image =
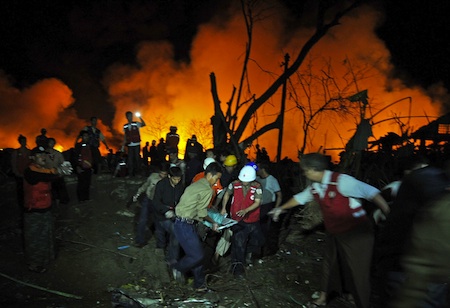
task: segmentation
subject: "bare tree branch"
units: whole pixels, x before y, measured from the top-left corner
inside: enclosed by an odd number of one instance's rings
[[[325,25],[323,20],[326,9],[318,9],[318,21],[316,31],[304,45],[295,60],[289,68],[273,82],[273,84],[259,97],[255,101],[247,110],[243,116],[237,129],[234,134],[237,140],[240,140],[250,119],[258,109],[263,104],[273,95],[274,95],[279,88],[285,81],[288,78],[297,71],[311,49],[329,30],[331,28],[339,24],[339,20],[345,15],[360,5],[361,0],[357,0],[350,2],[352,3],[335,14],[333,19]]]
[[[258,109],[271,98],[286,81],[297,71],[312,48],[331,28],[339,24],[341,18],[359,6],[362,0],[345,1],[329,0],[321,0],[317,1],[318,5],[316,9],[316,27],[315,31],[305,43],[290,66],[285,68],[284,72],[274,80],[272,84],[258,97],[250,93],[250,98],[242,103],[242,97],[244,89],[244,82],[248,76],[247,69],[250,58],[253,37],[252,34],[255,20],[261,18],[262,14],[254,11],[257,1],[251,0],[241,0],[241,8],[244,18],[248,40],[245,49],[244,57],[241,75],[238,88],[234,88],[232,98],[227,104],[227,110],[224,116],[220,106],[220,101],[218,97],[214,73],[210,74],[211,84],[211,89],[215,106],[215,115],[212,119],[213,123],[222,127],[221,129],[215,128],[215,145],[222,146],[216,143],[220,138],[216,138],[217,134],[224,134],[228,135],[229,141],[233,146],[237,155],[240,155],[238,144],[239,144],[243,134],[251,120],[255,116]],[[280,129],[281,122],[279,115],[275,121],[253,132],[251,136],[245,139],[242,143],[247,143],[254,140],[271,129]],[[238,113],[246,104],[248,106],[239,122],[238,121]],[[325,95],[329,97],[325,101],[330,102],[334,101],[330,94]],[[234,95],[237,90],[236,101],[232,108]],[[312,122],[310,121],[305,124],[312,128]],[[338,11],[333,14],[329,13],[332,9]],[[250,82],[247,79],[247,84],[248,90]],[[314,114],[310,108],[309,114]],[[328,107],[324,106],[322,111]],[[331,14],[331,18],[327,17]]]

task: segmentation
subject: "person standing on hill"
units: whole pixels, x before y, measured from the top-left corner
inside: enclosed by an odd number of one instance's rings
[[[78,181],[76,190],[77,192],[78,202],[82,203],[85,202],[90,201],[90,189],[92,174],[93,170],[92,170],[94,161],[93,158],[93,147],[89,143],[89,133],[83,130],[80,132],[81,142],[77,143],[74,150],[76,162],[75,162]]]
[[[59,178],[61,174],[71,174],[71,167],[66,169],[62,167],[49,169],[45,168],[47,153],[43,147],[36,147],[31,152],[32,163],[24,170],[24,243],[25,255],[29,270],[38,273],[43,273],[47,271],[46,267],[51,261],[55,259],[54,227],[53,215],[51,211],[52,205],[51,182]]]
[[[41,130],[41,134],[37,136],[35,142],[37,147],[44,147],[42,148],[46,149],[48,145],[47,143],[48,141],[47,132],[46,128],[42,128]]]
[[[158,145],[156,146],[157,152],[157,163],[158,165],[163,163],[167,161],[166,156],[167,156],[166,145],[164,138],[160,138],[159,141]]]
[[[177,127],[175,126],[170,126],[169,132],[166,135],[166,140],[165,138],[166,146],[166,150],[170,148],[173,149],[175,149],[177,154],[178,154],[178,146],[180,139],[180,137],[178,133],[177,132]]]
[[[83,130],[88,132],[89,136],[89,144],[92,146],[93,152],[94,163],[93,168],[95,174],[98,174],[99,167],[101,160],[101,156],[99,148],[101,141],[105,146],[108,151],[109,149],[105,137],[101,131],[97,127],[98,118],[93,116],[90,120],[91,125],[83,128]],[[76,142],[77,143],[81,140],[80,136],[78,136]]]
[[[140,143],[141,139],[140,134],[140,128],[146,125],[143,119],[139,115],[140,122],[133,121],[133,114],[130,110],[125,113],[128,122],[123,126],[124,136],[122,147],[123,152],[126,145],[128,149],[127,165],[129,176],[135,176],[139,170],[140,160]]]
[[[156,144],[156,140],[152,140],[151,147],[150,145],[149,152],[150,164],[153,168],[158,167],[159,167],[158,156],[158,152]]]
[[[23,183],[23,179],[24,171],[28,166],[31,162],[30,156],[32,152],[27,147],[27,139],[24,135],[19,135],[18,140],[20,147],[16,149],[12,152],[11,163],[13,173],[15,177],[16,183],[16,187],[17,199],[19,207],[19,224],[22,225],[23,217],[24,196]]]
[[[149,156],[150,158],[149,151],[149,142],[147,141],[142,149],[142,159],[145,167],[148,167],[149,163]]]
[[[196,156],[200,161],[204,159],[203,145],[197,141],[197,138],[195,134],[190,138],[188,139],[186,144],[185,151],[185,155],[184,159],[187,163],[189,160],[189,153],[193,153],[197,155]]]

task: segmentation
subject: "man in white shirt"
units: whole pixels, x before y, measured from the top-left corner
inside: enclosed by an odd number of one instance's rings
[[[301,159],[300,165],[305,175],[312,183],[301,192],[295,195],[281,206],[272,210],[273,219],[277,220],[282,211],[300,205],[305,205],[314,200],[319,203],[323,217],[325,228],[327,232],[320,297],[313,303],[317,305],[327,305],[327,296],[332,290],[341,293],[348,290],[353,296],[357,307],[369,307],[370,293],[370,271],[374,237],[371,223],[362,206],[361,199],[369,200],[379,207],[386,216],[390,212],[390,208],[378,189],[345,174],[340,174],[327,170],[328,162],[326,157],[318,153],[305,154]],[[339,281],[352,282],[348,285],[342,285]]]

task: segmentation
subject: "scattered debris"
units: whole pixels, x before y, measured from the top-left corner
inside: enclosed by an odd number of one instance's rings
[[[61,296],[63,296],[69,298],[77,299],[81,299],[84,297],[67,293],[49,289],[33,284],[22,281],[14,278],[2,273],[0,273],[0,277],[1,276],[8,279],[20,284],[30,287],[47,292]]]
[[[125,254],[109,249],[100,247],[90,244],[76,241],[68,240],[62,240],[64,241],[87,246],[100,249],[106,251],[120,255],[124,257],[127,257],[135,260],[136,258],[136,257],[129,255]]]
[[[134,213],[130,211],[125,209],[126,210],[120,210],[115,213],[122,216],[130,217],[134,217],[135,215]]]

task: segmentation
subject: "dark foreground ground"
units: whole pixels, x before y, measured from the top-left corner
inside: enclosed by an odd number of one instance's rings
[[[161,256],[156,252],[153,236],[148,245],[141,249],[133,247],[134,219],[133,214],[139,210],[138,204],[132,204],[128,210],[125,204],[146,178],[113,178],[108,174],[96,175],[92,187],[92,202],[85,204],[77,204],[75,197],[76,178],[72,177],[67,178],[67,186],[72,199],[69,204],[55,208],[56,230],[58,257],[45,274],[39,274],[28,271],[24,261],[22,246],[21,231],[17,224],[17,209],[15,197],[15,183],[11,180],[1,186],[2,196],[0,203],[0,250],[1,254],[0,273],[0,307],[118,307],[119,301],[125,307],[300,307],[310,301],[319,284],[322,258],[323,232],[304,233],[294,217],[280,232],[280,244],[273,254],[254,261],[254,265],[246,270],[246,280],[235,280],[228,272],[230,264],[229,256],[221,259],[218,267],[211,269],[207,277],[208,286],[216,292],[201,295],[195,294],[190,285],[193,279],[188,279],[187,285],[179,285],[173,281]],[[328,307],[353,307],[350,303],[340,298],[335,298]],[[137,299],[143,304],[139,305]]]

